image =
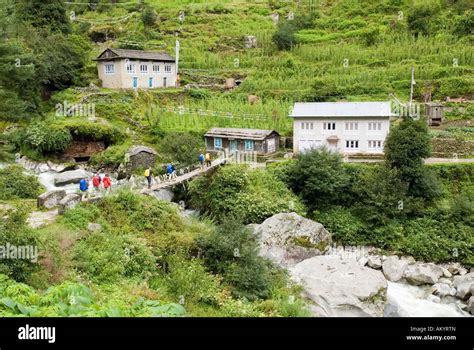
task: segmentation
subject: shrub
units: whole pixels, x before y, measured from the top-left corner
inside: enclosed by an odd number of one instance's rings
[[[272,284],[271,273],[271,268],[264,259],[258,256],[258,243],[251,230],[232,218],[226,218],[221,225],[208,235],[204,235],[197,238],[197,245],[202,252],[202,256],[206,265],[212,272],[223,276],[223,281],[232,288],[232,294],[237,297],[244,297],[250,300],[269,297]]]
[[[62,151],[71,143],[72,139],[71,135],[68,129],[49,125],[44,122],[30,125],[25,131],[22,141],[23,145],[26,146],[43,154],[59,152]]]
[[[324,149],[316,149],[300,154],[297,162],[291,168],[288,174],[288,185],[293,191],[301,196],[303,200],[309,207],[314,208],[321,206],[325,206],[331,203],[337,203],[337,199],[342,190],[347,183],[348,177],[344,170],[342,159],[340,155],[323,148]]]
[[[139,277],[144,278],[148,277],[150,273],[156,270],[155,263],[155,258],[145,241],[130,235],[123,236],[102,232],[96,232],[91,234],[76,244],[74,248],[74,259],[78,270],[97,283],[111,283],[122,277]]]
[[[304,208],[296,196],[280,181],[272,173],[265,170],[249,170],[247,166],[237,165],[222,167],[212,176],[199,178],[192,181],[189,186],[190,201],[191,205],[199,209],[206,214],[219,220],[230,214],[238,217],[245,223],[258,223],[275,214],[284,211],[294,211],[304,213]]]
[[[39,251],[39,242],[37,237],[32,230],[28,226],[26,222],[28,212],[25,208],[21,207],[15,210],[12,210],[7,213],[7,218],[0,221],[0,247],[2,247],[0,253],[1,257],[0,262],[0,274],[4,274],[11,277],[17,281],[23,282],[27,280],[31,274],[39,269],[37,262],[38,256],[31,255],[36,251],[30,249],[36,249],[37,254]],[[28,254],[21,258],[7,258],[9,251],[9,246],[18,249],[17,252],[24,248],[28,249]]]
[[[202,136],[194,133],[180,132],[173,132],[166,134],[159,144],[159,149],[167,161],[175,163],[175,165],[184,167],[198,163],[198,157],[201,152],[204,152],[204,144]]]
[[[315,220],[319,222],[332,234],[332,238],[337,242],[349,245],[362,245],[367,244],[367,239],[365,235],[368,226],[360,219],[351,213],[350,210],[340,207],[335,207],[321,213],[317,212],[313,214]]]
[[[11,165],[3,169],[0,169],[0,200],[6,200],[18,198],[35,198],[41,193],[41,186],[36,177],[34,176],[25,175],[22,168],[16,165]]]

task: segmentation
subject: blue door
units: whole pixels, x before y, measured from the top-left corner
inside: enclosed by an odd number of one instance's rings
[[[138,88],[138,79],[137,77],[133,77],[133,88]]]
[[[151,76],[149,79],[149,88],[153,88],[153,79]]]

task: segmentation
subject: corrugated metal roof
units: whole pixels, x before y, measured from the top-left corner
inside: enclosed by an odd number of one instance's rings
[[[295,103],[294,106],[293,111],[290,117],[391,117],[391,110],[390,101],[384,102],[321,102]]]
[[[145,60],[166,61],[170,61],[174,62],[176,60],[171,56],[165,52],[147,51],[141,50],[121,49],[109,48],[100,54],[97,60],[107,60],[121,58],[138,59]],[[102,58],[100,57],[108,50],[109,50],[117,55],[116,57]]]
[[[275,131],[271,130],[255,129],[235,128],[211,128],[204,136],[215,137],[234,138],[243,139],[262,140]]]

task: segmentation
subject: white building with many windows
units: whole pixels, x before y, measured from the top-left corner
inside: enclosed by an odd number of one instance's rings
[[[102,86],[108,88],[123,88],[146,89],[169,87],[175,87],[177,83],[176,60],[166,53],[150,51],[121,49],[108,48],[96,58],[99,78],[102,82]]]
[[[296,153],[310,149],[324,146],[331,150],[345,154],[383,154],[384,142],[390,127],[391,107],[389,102],[312,102],[308,103],[295,103],[292,113],[294,131],[293,140],[293,146]]]

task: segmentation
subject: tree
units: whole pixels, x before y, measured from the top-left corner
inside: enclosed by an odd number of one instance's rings
[[[408,183],[408,194],[418,197],[422,197],[429,199],[438,195],[440,191],[436,178],[424,165],[424,159],[430,156],[431,152],[431,140],[426,122],[422,120],[415,121],[411,118],[404,118],[399,125],[392,128],[385,142],[385,158],[387,166],[398,171],[402,180]]]
[[[66,6],[62,0],[44,0],[40,1],[20,0],[17,5],[17,14],[20,19],[30,23],[35,27],[46,28],[56,32],[60,32],[66,34],[71,32],[71,28],[69,19],[66,13]]]
[[[148,27],[150,27],[154,25],[157,19],[157,15],[155,11],[151,7],[147,6],[148,7],[145,7],[142,13],[142,21],[145,28]]]
[[[432,23],[436,14],[439,10],[431,4],[420,4],[413,7],[408,14],[407,19],[408,29],[412,32],[417,36],[420,34],[425,35],[431,34],[432,30]]]
[[[168,161],[174,162],[177,166],[188,166],[197,163],[199,154],[204,151],[204,143],[202,137],[197,134],[186,132],[173,132],[165,135],[161,141],[159,147],[160,151],[166,156]]]
[[[223,281],[232,287],[232,293],[237,297],[244,297],[250,300],[254,300],[258,298],[266,298],[270,296],[270,289],[272,285],[271,272],[270,266],[263,258],[258,255],[258,242],[252,231],[234,218],[229,217],[209,235],[198,237],[197,242],[198,247],[202,252],[202,256],[206,265],[212,272],[223,276]]]
[[[312,210],[318,206],[325,206],[331,203],[337,203],[339,195],[349,179],[347,174],[344,169],[341,156],[324,148],[319,148],[300,154],[297,162],[292,166],[287,175],[287,184],[295,193],[300,194],[303,200]]]
[[[295,32],[302,29],[310,28],[312,27],[315,16],[312,12],[311,14],[294,16],[295,17],[279,24],[276,32],[272,35],[272,40],[279,50],[288,50],[292,48],[297,42],[295,35]]]

